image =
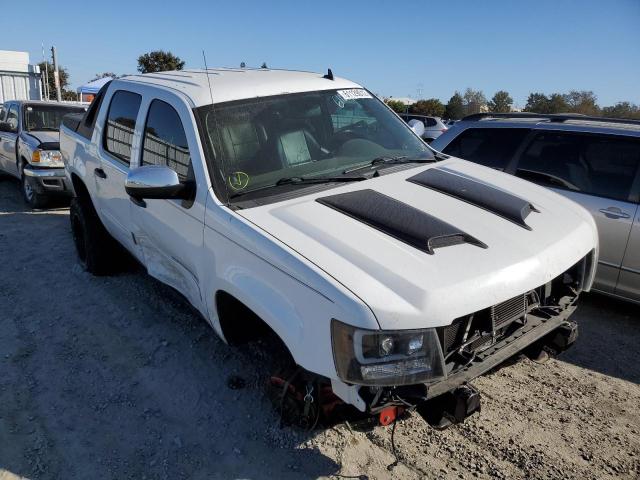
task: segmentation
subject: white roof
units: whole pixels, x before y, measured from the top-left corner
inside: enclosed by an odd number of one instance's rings
[[[190,98],[195,107],[209,104],[214,103],[299,92],[348,88],[362,88],[358,84],[335,76],[333,81],[323,78],[324,74],[309,72],[267,69],[245,69],[211,68],[207,70],[188,70],[132,75],[114,81],[129,81],[157,85],[180,91]],[[211,86],[209,90],[209,81]]]

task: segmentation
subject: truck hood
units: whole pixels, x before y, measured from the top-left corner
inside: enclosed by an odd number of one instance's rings
[[[31,137],[39,143],[36,146],[43,143],[48,144],[59,144],[59,132],[45,131],[31,131],[27,132],[24,132],[24,136]]]
[[[242,216],[313,263],[367,304],[383,329],[423,328],[450,324],[456,318],[485,308],[541,286],[569,268],[598,246],[594,220],[582,207],[551,191],[509,175],[455,158],[451,158],[425,167],[412,168],[285,201],[237,211]],[[431,168],[475,182],[488,191],[523,200],[534,208],[526,216],[524,225],[505,217],[504,211],[496,213],[496,204],[481,207],[471,201],[407,180]],[[385,227],[384,215],[363,220],[362,211],[375,211],[379,200],[407,209],[411,216],[389,219],[392,229]],[[404,227],[408,225],[413,236],[427,230],[442,233],[443,221],[446,228],[453,228],[453,235],[434,239],[429,247],[411,242]],[[341,203],[354,196],[340,194],[355,192],[355,211],[345,212]],[[363,194],[373,199],[367,208],[359,199]],[[416,215],[424,217],[426,224],[415,227]],[[396,217],[395,211],[382,204],[379,209]]]

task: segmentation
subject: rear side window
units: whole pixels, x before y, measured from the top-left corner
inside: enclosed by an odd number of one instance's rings
[[[88,139],[91,139],[95,125],[96,119],[110,81],[99,90],[99,91],[93,99],[86,112],[81,122],[78,127],[77,132],[81,135]]]
[[[579,134],[560,132],[546,132],[538,135],[525,151],[518,165],[517,175],[540,184],[624,201],[628,200],[636,172],[640,165],[640,139],[592,134]]]
[[[115,157],[127,165],[130,165],[131,152],[133,137],[137,115],[141,104],[141,96],[132,92],[120,90],[115,92],[111,100],[105,125],[104,142],[104,148]]]
[[[504,170],[506,166],[513,156],[521,143],[530,130],[526,128],[469,128],[464,131],[442,150],[445,153],[493,168]]]
[[[149,108],[144,133],[141,165],[164,165],[174,170],[182,181],[188,180],[191,164],[191,159],[184,128],[179,116],[175,109],[165,102],[154,99]]]

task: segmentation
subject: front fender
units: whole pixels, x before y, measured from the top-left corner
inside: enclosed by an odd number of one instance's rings
[[[215,303],[215,296],[218,291],[223,291],[233,296],[256,314],[275,332],[288,348],[296,363],[308,370],[330,378],[337,378],[333,360],[330,325],[333,317],[351,324],[365,328],[379,328],[374,315],[367,306],[336,282],[328,278],[274,240],[268,237],[224,207],[208,205],[205,225],[202,269],[199,273],[203,283],[210,323],[219,335],[224,338]]]

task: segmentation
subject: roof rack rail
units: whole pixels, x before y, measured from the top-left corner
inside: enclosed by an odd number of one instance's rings
[[[544,114],[525,112],[503,113],[494,113],[488,112],[486,113],[479,113],[468,115],[461,120],[466,121],[476,121],[487,118],[531,118],[546,119],[552,122],[562,123],[571,120],[591,121],[607,123],[614,123],[640,125],[640,120],[600,117],[587,116],[575,113],[565,114]]]

